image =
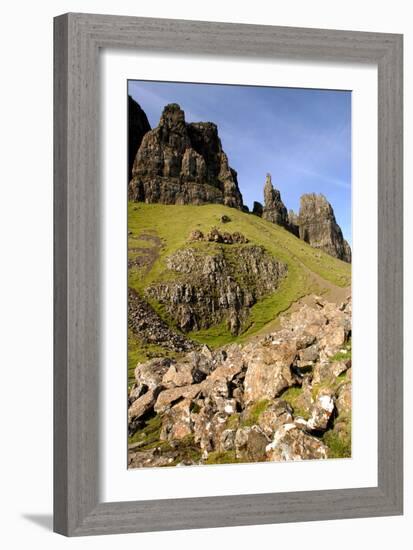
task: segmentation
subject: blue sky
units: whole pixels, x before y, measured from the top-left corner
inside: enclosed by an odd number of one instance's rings
[[[187,122],[210,121],[217,124],[224,151],[228,154],[230,164],[238,173],[238,182],[245,202],[251,209],[254,199],[263,202],[263,188],[267,171],[271,173],[273,185],[280,190],[282,199],[288,208],[298,212],[300,195],[311,192],[323,193],[333,206],[337,220],[343,231],[345,237],[351,244],[351,92],[341,91],[245,86],[137,81],[128,81],[128,92],[141,106],[146,113],[152,128],[157,126],[163,107],[169,103],[178,103],[184,111]]]

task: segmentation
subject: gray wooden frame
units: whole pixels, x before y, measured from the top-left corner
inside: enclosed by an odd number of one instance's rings
[[[54,19],[54,122],[54,258],[55,290],[54,308],[54,530],[69,536],[291,522],[327,519],[399,515],[403,508],[402,374],[402,35],[391,34],[250,25],[82,14],[65,14]],[[367,488],[126,502],[101,502],[99,496],[99,332],[100,290],[99,286],[100,198],[98,159],[99,129],[99,82],[98,59],[100,48],[134,48],[149,51],[275,58],[283,57],[301,59],[372,63],[378,65],[378,267],[379,307],[378,330],[378,486]]]

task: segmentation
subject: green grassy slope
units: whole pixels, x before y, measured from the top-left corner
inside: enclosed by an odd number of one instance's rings
[[[248,324],[243,333],[235,338],[229,332],[224,324],[190,334],[193,339],[214,347],[219,346],[231,341],[241,341],[252,335],[260,332],[282,312],[298,299],[310,293],[322,293],[328,286],[349,287],[351,280],[351,266],[307,245],[284,229],[251,214],[247,214],[231,208],[213,204],[199,206],[128,203],[128,259],[132,261],[145,253],[146,248],[151,250],[146,265],[132,265],[128,271],[128,285],[141,293],[151,283],[170,277],[171,273],[166,270],[165,261],[166,257],[183,247],[188,246],[188,237],[191,231],[198,229],[206,233],[214,227],[230,232],[238,231],[245,235],[251,243],[261,245],[276,258],[288,265],[288,275],[282,282],[276,292],[257,303],[251,310]],[[151,304],[166,321],[170,322],[162,308],[156,303]],[[232,220],[225,224],[220,224],[220,217],[225,214]],[[213,243],[200,243],[200,246],[217,246]],[[190,246],[199,246],[192,242]]]

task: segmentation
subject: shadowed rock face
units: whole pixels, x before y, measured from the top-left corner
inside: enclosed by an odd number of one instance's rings
[[[276,224],[286,226],[288,225],[288,215],[287,210],[283,202],[282,203],[280,192],[273,187],[270,174],[267,174],[264,189],[264,206],[262,216],[265,219]]]
[[[217,203],[241,209],[243,204],[242,197],[238,187],[237,174],[228,164],[228,159],[222,148],[216,125],[210,122],[186,123],[184,112],[178,104],[169,104],[164,109],[158,127],[148,132],[144,137],[135,159],[132,172],[132,178],[129,185],[129,199],[151,203],[174,204],[192,204]]]
[[[256,201],[254,201],[253,206],[252,213],[257,216],[262,217],[263,213],[263,207],[261,203]]]
[[[302,196],[300,202],[300,209],[298,218],[299,228],[299,236],[313,247],[318,248],[331,255],[349,263],[351,262],[351,249],[348,243],[344,238],[340,227],[336,221],[333,209],[331,205],[323,195],[312,194],[307,194]]]
[[[130,96],[128,96],[128,181],[130,181],[132,174],[132,169],[135,157],[140,146],[144,135],[151,130],[149,122],[145,113],[137,102]]]
[[[299,237],[299,225],[298,216],[291,208],[288,213],[288,227],[291,232],[296,236]]]

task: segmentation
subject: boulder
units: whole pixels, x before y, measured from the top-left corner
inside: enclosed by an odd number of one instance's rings
[[[189,243],[190,242],[195,241],[202,241],[204,240],[204,236],[203,232],[197,229],[192,231],[191,232],[188,238]]]
[[[173,362],[170,358],[158,358],[156,359],[150,360],[145,363],[139,363],[135,369],[135,384],[130,397],[135,397],[132,400],[136,399],[149,390],[155,391],[160,387],[163,378]]]
[[[319,349],[317,343],[300,350],[298,353],[297,367],[300,369],[305,369],[312,368],[319,357]]]
[[[236,244],[234,243],[243,244],[250,242],[242,233],[238,232],[231,233],[227,232],[222,232],[216,228],[212,228],[206,236],[204,240],[211,242],[221,243],[226,244]]]
[[[254,425],[248,433],[247,438],[246,449],[246,453],[248,460],[252,462],[256,462],[263,461],[266,456],[266,448],[270,440],[260,428]]]
[[[247,449],[248,439],[251,428],[249,427],[241,427],[237,429],[234,440],[234,443],[236,455],[237,458],[241,458],[244,456]]]
[[[170,440],[168,441],[180,440],[192,434],[192,424],[190,412],[191,399],[184,399],[166,412],[162,419],[162,427],[160,435],[160,440]]]
[[[285,424],[276,431],[273,437],[272,442],[267,445],[266,450],[266,458],[271,461],[290,461],[316,459],[326,459],[328,456],[328,447],[315,437],[311,436],[306,433],[295,424]]]
[[[211,400],[205,400],[205,406],[199,412],[192,415],[194,426],[195,441],[199,444],[205,458],[213,450],[223,451],[232,449],[234,444],[235,436],[235,432],[234,428],[229,428],[227,424],[228,413],[217,412]]]
[[[176,363],[171,365],[164,375],[162,379],[162,385],[169,388],[174,387],[178,387],[190,385],[194,382],[193,377],[193,364],[189,363]]]
[[[154,406],[156,398],[156,392],[153,390],[149,390],[149,391],[134,401],[128,410],[128,422],[131,422],[142,417],[144,415]]]
[[[284,424],[293,422],[293,410],[289,404],[281,399],[277,399],[267,407],[265,411],[260,414],[257,422],[263,433],[270,437],[274,434],[274,432]]]
[[[249,403],[266,399],[273,399],[277,397],[286,389],[294,384],[295,379],[291,369],[297,354],[295,345],[291,341],[284,344],[272,347],[268,346],[253,346],[248,351],[247,370],[244,383],[245,390],[244,395],[246,403]]]
[[[311,409],[311,415],[307,423],[308,429],[318,431],[323,431],[327,429],[328,423],[334,410],[334,400],[333,395],[327,391],[325,391],[318,395],[316,400]]]
[[[165,390],[160,392],[156,401],[154,408],[155,412],[160,413],[164,412],[172,405],[183,398],[192,399],[196,397],[200,392],[202,388],[202,383],[200,384],[196,384],[180,387]]]
[[[313,383],[317,384],[328,381],[333,381],[340,375],[348,370],[351,366],[351,360],[347,360],[345,361],[338,361],[330,362],[318,363],[313,370]]]

